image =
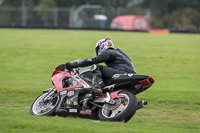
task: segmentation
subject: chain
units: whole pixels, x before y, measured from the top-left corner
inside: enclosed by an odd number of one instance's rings
[[[107,108],[106,108],[93,102],[89,102],[92,104],[104,109],[109,110],[111,109]]]

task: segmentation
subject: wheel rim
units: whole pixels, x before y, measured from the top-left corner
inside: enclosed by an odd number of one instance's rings
[[[50,101],[43,102],[43,98],[49,93],[45,93],[39,97],[34,103],[32,109],[32,110],[35,115],[44,115],[51,111],[57,104],[59,100],[59,96],[57,96]]]
[[[120,96],[124,96],[125,100],[125,101],[122,102],[119,106],[119,107],[113,110],[107,110],[106,107],[107,109],[109,105],[108,104],[104,104],[102,111],[102,115],[107,118],[111,118],[116,117],[123,113],[125,111],[129,104],[129,96],[125,94],[119,94]]]

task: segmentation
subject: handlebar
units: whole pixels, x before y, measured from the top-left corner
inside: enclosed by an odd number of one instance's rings
[[[70,72],[72,75],[79,74],[79,70],[81,69],[77,68],[76,68],[69,70],[65,68],[66,73],[67,72]],[[75,62],[78,62],[82,60],[83,59],[78,59],[74,61],[71,63]]]
[[[63,71],[71,73],[73,75],[79,74],[79,70],[81,69],[77,68],[76,68],[69,70],[65,68],[65,70]]]

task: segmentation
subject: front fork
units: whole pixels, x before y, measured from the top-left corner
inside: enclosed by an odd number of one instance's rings
[[[48,101],[52,99],[52,97],[54,97],[57,93],[56,88],[51,88],[49,89],[48,89],[44,91],[43,92],[43,93],[48,92],[48,93],[43,99],[43,101]]]

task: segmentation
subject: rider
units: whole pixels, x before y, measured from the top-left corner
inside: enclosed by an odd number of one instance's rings
[[[128,55],[123,52],[122,50],[118,49],[114,49],[114,45],[112,41],[108,38],[107,38],[99,40],[96,44],[96,48],[95,48],[97,56],[92,58],[87,58],[80,61],[68,62],[66,64],[66,68],[69,69],[80,67],[84,67],[88,66],[93,65],[91,68],[93,80],[92,79],[92,84],[95,86],[92,88],[94,92],[95,90],[95,95],[99,96],[102,94],[102,90],[101,90],[104,84],[104,80],[102,79],[107,79],[111,78],[114,74],[118,74],[127,73],[137,74],[136,70],[131,60],[128,56]],[[101,63],[103,62],[108,66],[97,65],[95,64]]]

